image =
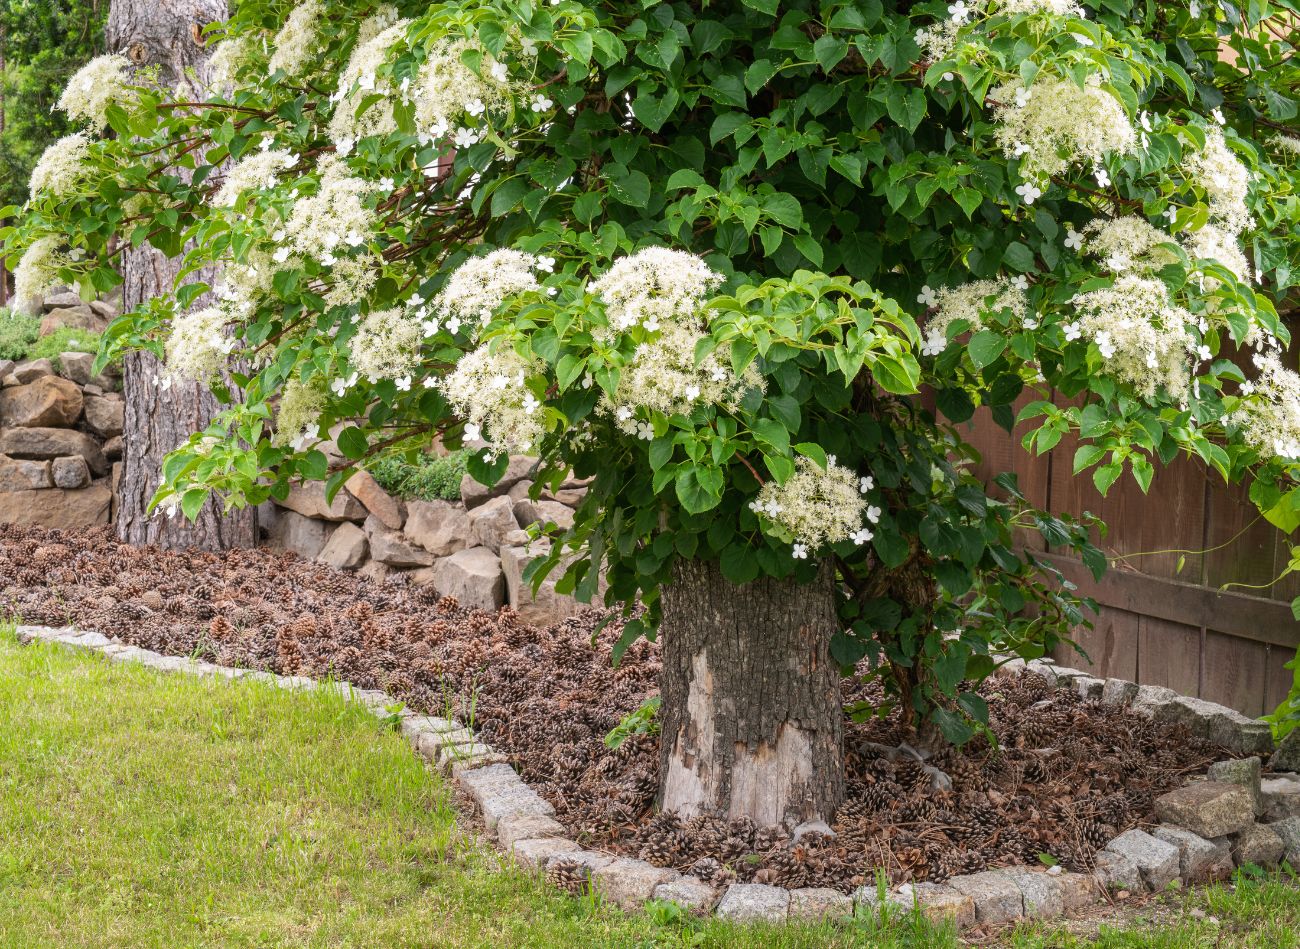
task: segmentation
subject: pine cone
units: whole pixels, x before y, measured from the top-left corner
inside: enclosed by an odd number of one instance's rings
[[[589,887],[589,869],[583,864],[570,860],[559,859],[552,862],[548,868],[546,875],[549,882],[559,888],[575,895],[582,895]]]

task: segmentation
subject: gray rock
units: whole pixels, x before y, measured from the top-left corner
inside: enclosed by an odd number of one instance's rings
[[[1300,816],[1300,780],[1293,776],[1284,774],[1265,778],[1261,782],[1261,805],[1264,817],[1268,822],[1279,821],[1287,817]]]
[[[950,921],[958,930],[973,926],[977,917],[974,899],[970,895],[950,886],[922,882],[917,884],[906,883],[899,886],[888,898],[891,903],[908,911],[918,911],[933,923],[940,926]]]
[[[124,402],[121,398],[100,396],[92,396],[85,399],[84,416],[87,425],[99,438],[107,439],[122,435],[124,430]]]
[[[1183,696],[1178,696],[1155,708],[1152,716],[1155,721],[1185,725],[1194,735],[1241,754],[1269,754],[1273,749],[1271,731],[1266,723],[1243,715],[1232,709],[1204,700]]]
[[[1185,883],[1198,883],[1221,879],[1226,874],[1230,874],[1233,868],[1229,838],[1223,837],[1208,840],[1183,828],[1168,825],[1159,825],[1152,832],[1155,837],[1178,848],[1179,852],[1179,876]]]
[[[1126,858],[1138,867],[1143,880],[1152,891],[1160,892],[1178,877],[1180,866],[1180,853],[1178,847],[1138,829],[1132,829],[1121,834],[1109,842],[1104,849]]]
[[[572,509],[555,501],[547,500],[534,501],[528,498],[523,498],[513,502],[513,512],[519,526],[526,527],[532,524],[542,524],[553,523],[563,530],[572,527],[574,522],[574,513]]]
[[[96,477],[102,477],[108,473],[108,464],[97,442],[85,433],[62,428],[38,427],[8,429],[0,432],[0,453],[15,458],[34,460],[51,460],[55,458],[76,455],[82,456]]]
[[[63,376],[80,385],[85,386],[90,384],[93,374],[94,354],[79,352],[66,352],[60,354],[59,361]]]
[[[85,459],[78,455],[54,458],[51,463],[51,474],[56,487],[64,489],[75,489],[84,487],[90,484],[91,478],[90,471]]]
[[[654,890],[653,899],[672,902],[697,915],[708,916],[717,904],[720,895],[717,889],[692,876],[683,876],[676,880],[658,885]]]
[[[1247,788],[1251,795],[1256,815],[1262,814],[1261,782],[1261,763],[1258,757],[1250,756],[1245,758],[1224,760],[1212,764],[1207,771],[1207,780],[1237,784]]]
[[[552,817],[532,814],[508,814],[498,820],[495,832],[501,848],[508,851],[517,841],[527,839],[538,839],[563,837],[565,831],[563,826]]]
[[[654,866],[644,861],[626,858],[620,858],[593,870],[590,877],[592,888],[606,899],[625,909],[635,909],[651,899],[659,886],[677,879],[679,875],[674,871]]]
[[[374,560],[369,560],[356,572],[358,577],[377,583],[386,583],[400,572],[384,563]]]
[[[576,842],[568,839],[547,837],[549,838],[519,840],[515,842],[511,851],[513,858],[523,866],[532,867],[545,866],[549,861],[557,856],[571,854],[582,850]]]
[[[998,925],[1014,921],[1023,915],[1023,894],[1014,881],[999,871],[983,871],[974,874],[952,877],[947,882],[947,886],[969,897],[973,902],[976,920],[981,924]]]
[[[75,305],[50,309],[47,301],[45,315],[42,319],[38,332],[41,339],[61,329],[83,330],[89,333],[102,333],[107,327],[108,321],[95,312],[90,306],[80,303]]]
[[[432,554],[411,542],[402,532],[388,529],[377,517],[370,515],[365,522],[365,532],[369,540],[371,557],[375,560],[393,567],[427,567],[433,564],[434,559]]]
[[[382,488],[368,471],[359,468],[344,485],[345,489],[361,503],[371,515],[378,519],[387,529],[396,531],[402,529],[406,516],[405,505]]]
[[[440,749],[437,766],[440,771],[454,776],[469,770],[478,770],[486,766],[507,762],[507,757],[486,745],[477,742],[465,745],[447,745]]]
[[[524,622],[545,628],[580,612],[585,606],[572,596],[561,594],[556,590],[556,583],[563,573],[563,566],[557,566],[543,581],[535,594],[530,584],[524,581],[523,573],[528,564],[542,551],[538,549],[532,552],[526,547],[504,547],[501,551],[500,562],[505,584],[506,600],[511,607],[517,611]]]
[[[13,369],[11,374],[21,384],[29,384],[43,377],[55,375],[51,360],[44,358],[19,362]]]
[[[15,361],[7,359],[0,358],[0,379],[3,379],[12,375],[13,370],[16,365]]]
[[[92,300],[87,304],[95,313],[99,317],[110,322],[118,316],[120,311],[118,307],[106,301],[100,300]]]
[[[506,817],[554,817],[554,807],[519,779],[516,783],[495,783],[482,786],[472,795],[482,814],[486,828],[490,831],[495,830],[499,821]],[[542,833],[533,836],[547,836]]]
[[[513,511],[513,502],[506,496],[491,499],[470,512],[471,536],[475,544],[486,548],[495,553],[499,553],[504,538],[520,526],[516,520]]]
[[[311,481],[300,485],[292,485],[285,499],[276,502],[282,507],[306,517],[338,522],[345,521],[364,521],[368,513],[359,501],[345,490],[339,490],[332,502],[327,502],[325,486],[322,482]]]
[[[115,462],[123,458],[124,450],[124,441],[122,436],[118,435],[106,440],[103,445],[102,450],[107,460],[111,462]],[[264,505],[269,508],[274,508],[273,503]],[[259,513],[262,506],[259,504]]]
[[[338,526],[315,559],[340,570],[355,570],[364,563],[369,551],[369,543],[365,531],[355,524],[346,522]]]
[[[762,921],[778,923],[787,920],[791,900],[790,892],[783,888],[759,884],[747,884],[737,883],[729,885],[716,908],[716,916],[723,919],[741,922]]]
[[[436,557],[444,557],[471,546],[471,526],[468,513],[458,505],[445,501],[409,501],[407,505],[408,512],[404,530],[408,537]]]
[[[1278,836],[1283,844],[1283,858],[1294,868],[1300,868],[1300,816],[1289,816],[1268,825]]]
[[[49,312],[58,309],[81,306],[84,302],[76,292],[65,287],[61,289],[55,289],[41,301],[42,312]]]
[[[1101,850],[1094,855],[1094,870],[1093,875],[1099,886],[1105,891],[1124,890],[1141,891],[1145,884],[1140,869],[1135,862],[1126,856],[1109,850]]]
[[[1061,915],[1064,911],[1064,902],[1057,878],[1044,872],[1037,872],[1023,868],[1008,868],[1000,871],[1017,886],[1021,893],[1023,905],[1023,915],[1027,918],[1051,918]]]
[[[1182,827],[1208,839],[1243,831],[1254,822],[1254,803],[1248,790],[1240,785],[1217,782],[1200,782],[1187,785],[1159,797],[1154,802],[1156,816],[1160,821]]]
[[[269,534],[268,540],[271,546],[293,551],[305,560],[314,560],[321,552],[337,527],[335,523],[307,517],[288,509],[282,509],[279,514]]]
[[[433,585],[442,595],[455,597],[466,608],[494,611],[505,603],[505,584],[499,557],[482,546],[459,551],[437,562],[433,574]]]
[[[8,456],[0,455],[0,492],[23,490],[33,490],[53,487],[51,468],[51,462],[9,458]]]
[[[71,490],[52,488],[0,491],[0,522],[65,530],[76,530],[109,524],[113,493],[106,478],[82,488]]]
[[[1181,697],[1177,692],[1166,687],[1151,685],[1139,685],[1137,692],[1129,704],[1131,712],[1149,717],[1154,717],[1158,711]]]
[[[1092,676],[1084,675],[1074,680],[1073,685],[1078,694],[1087,701],[1101,701],[1106,680]]]
[[[537,460],[527,456],[511,456],[507,469],[501,480],[491,487],[483,485],[467,474],[463,477],[460,490],[462,504],[468,510],[476,508],[492,498],[505,495],[520,481],[529,476]]]
[[[1115,678],[1107,678],[1102,688],[1101,703],[1108,705],[1125,705],[1131,702],[1138,694],[1138,684],[1129,681]]]
[[[850,897],[830,888],[817,887],[793,889],[789,891],[789,902],[788,915],[790,919],[807,921],[836,920],[851,916],[853,911],[853,903]]]
[[[1238,866],[1252,865],[1264,868],[1271,868],[1277,866],[1286,852],[1286,845],[1281,836],[1270,825],[1254,824],[1235,837],[1233,844],[1233,857]]]
[[[574,864],[584,867],[590,872],[613,863],[616,858],[608,855],[592,851],[579,850],[575,851],[567,851],[550,859],[546,862],[548,867],[558,862],[562,862]],[[681,879],[694,879],[685,877]]]
[[[71,381],[50,375],[40,377],[27,384],[0,390],[0,423],[14,427],[43,428],[66,428],[75,425],[82,412],[84,400],[81,390]]]
[[[1091,874],[1062,872],[1053,877],[1056,882],[1064,911],[1068,913],[1091,905],[1096,902],[1098,892],[1095,878]]]
[[[1300,772],[1300,728],[1295,728],[1285,736],[1270,759],[1270,766],[1274,771],[1287,772]]]

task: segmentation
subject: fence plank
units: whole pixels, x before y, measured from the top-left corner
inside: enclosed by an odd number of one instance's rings
[[[1249,641],[1213,630],[1207,630],[1204,642],[1204,672],[1202,698],[1234,708],[1248,715],[1257,716],[1263,713],[1266,684],[1267,649],[1263,644]]]
[[[1137,679],[1144,683],[1166,686],[1188,696],[1198,696],[1200,691],[1202,630],[1197,627],[1143,615],[1139,624],[1138,668]]]
[[[1100,677],[1112,677],[1135,680],[1137,676],[1140,615],[1123,610],[1108,609],[1097,619],[1092,629],[1081,627],[1074,631],[1073,638],[1088,656],[1088,660],[1067,646],[1057,650],[1056,657],[1062,663]]]

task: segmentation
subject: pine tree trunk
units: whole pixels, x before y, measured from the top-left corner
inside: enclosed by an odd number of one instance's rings
[[[827,564],[812,584],[766,578],[738,587],[725,580],[715,562],[679,561],[672,583],[663,590],[661,702],[661,807],[684,816],[707,814],[729,818],[748,817],[760,825],[832,818],[843,796],[842,707],[838,670],[829,657],[829,641],[837,626],[833,570]]]
[[[166,390],[156,384],[161,365],[150,353],[135,353],[126,358],[124,369],[125,420],[124,461],[117,507],[117,534],[128,543],[214,550],[257,544],[256,513],[250,508],[223,516],[219,500],[209,500],[192,524],[179,515],[167,519],[149,514],[148,505],[160,481],[163,457],[192,434],[206,427],[220,409],[215,397],[201,383],[175,382]],[[106,31],[108,50],[123,52],[137,67],[158,66],[160,83],[187,84],[190,73],[203,77],[209,53],[202,32],[207,25],[227,18],[226,0],[112,0]],[[122,263],[124,309],[129,310],[150,299],[171,292],[181,264],[148,246],[124,251]],[[213,285],[215,273],[205,270],[189,277]]]

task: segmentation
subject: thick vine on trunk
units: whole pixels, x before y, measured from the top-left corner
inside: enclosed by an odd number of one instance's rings
[[[209,500],[193,524],[178,516],[167,519],[150,515],[147,505],[159,483],[164,455],[193,433],[206,427],[220,408],[214,396],[201,383],[175,382],[166,391],[155,383],[161,367],[153,355],[139,352],[126,358],[124,369],[125,423],[123,472],[118,491],[117,534],[124,541],[136,544],[152,543],[166,547],[217,550],[257,544],[256,513],[250,509],[223,516],[219,501]],[[189,83],[188,75],[204,76],[209,52],[204,40],[203,28],[228,16],[226,0],[113,0],[106,29],[109,50],[124,53],[137,67],[158,66],[160,83]],[[147,300],[171,292],[181,263],[147,247],[125,249],[122,260],[123,305],[128,310]],[[208,269],[190,277],[213,285],[215,274]]]
[[[725,580],[716,562],[682,561],[675,567],[673,582],[663,590],[661,702],[661,806],[683,816],[747,817],[762,825],[832,818],[843,796],[842,709],[839,672],[829,655],[829,641],[837,626],[833,571],[827,563],[812,584],[763,577],[742,587]]]

